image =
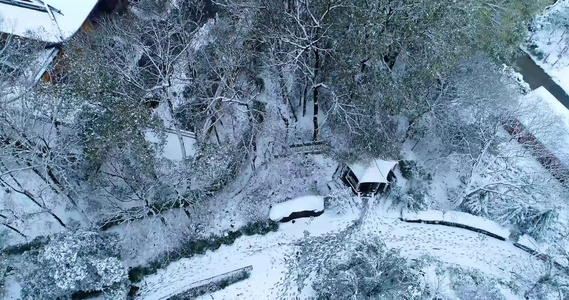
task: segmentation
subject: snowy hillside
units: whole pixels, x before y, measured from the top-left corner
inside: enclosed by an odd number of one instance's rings
[[[376,300],[557,300],[569,298],[569,170],[567,118],[569,111],[569,58],[568,1],[529,0],[415,1],[353,0],[81,0],[0,0],[0,299],[63,299]]]

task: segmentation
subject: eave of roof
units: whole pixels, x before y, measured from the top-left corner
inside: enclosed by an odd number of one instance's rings
[[[0,32],[11,34],[49,43],[60,43],[65,41],[72,37],[81,27],[99,0],[43,0],[46,11],[28,8],[21,6],[13,5],[0,2]]]

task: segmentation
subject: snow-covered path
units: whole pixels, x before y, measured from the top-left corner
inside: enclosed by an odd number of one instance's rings
[[[530,255],[514,246],[512,242],[499,240],[488,236],[463,229],[445,226],[414,223],[406,223],[394,218],[384,217],[378,212],[371,211],[364,221],[360,232],[379,234],[388,247],[400,249],[403,256],[410,258],[415,258],[425,255],[435,257],[441,261],[477,269],[485,273],[494,275],[507,280],[514,273],[518,274],[534,263],[542,264]]]
[[[286,272],[286,265],[285,260],[295,247],[294,243],[304,238],[306,230],[311,235],[320,235],[328,233],[339,232],[349,226],[358,217],[355,213],[347,216],[330,215],[326,214],[313,219],[305,219],[297,220],[294,224],[290,222],[281,224],[278,231],[269,233],[263,236],[245,236],[240,238],[232,245],[224,245],[214,252],[209,251],[205,254],[188,259],[182,259],[171,264],[165,269],[154,275],[148,276],[141,284],[140,297],[137,299],[165,299],[169,296],[182,292],[193,282],[249,265],[254,266],[250,279],[231,285],[223,291],[232,295],[231,299],[276,299],[278,294],[276,288],[280,280]],[[220,299],[229,299],[222,296]]]
[[[355,214],[339,216],[328,212],[317,218],[298,220],[295,224],[289,223],[281,224],[279,231],[262,236],[243,237],[230,246],[222,246],[219,250],[189,259],[185,259],[172,263],[168,268],[148,277],[142,282],[140,299],[163,299],[169,295],[181,292],[193,282],[249,265],[253,266],[252,274],[249,279],[233,284],[220,291],[201,297],[206,299],[278,299],[285,287],[280,284],[286,273],[286,260],[290,258],[296,247],[295,243],[303,239],[305,235],[316,236],[335,232],[345,234],[345,229],[359,217]],[[394,212],[389,213],[372,205],[359,226],[351,234],[355,237],[371,234],[378,234],[388,247],[401,249],[401,254],[409,258],[416,258],[427,254],[441,261],[475,269],[508,280],[515,274],[530,276],[535,264],[542,263],[516,247],[510,242],[505,242],[463,229],[442,226],[401,222]]]

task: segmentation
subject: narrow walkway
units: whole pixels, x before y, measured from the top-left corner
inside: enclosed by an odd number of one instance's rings
[[[569,109],[569,95],[539,66],[538,66],[528,54],[520,50],[520,55],[516,59],[516,64],[520,71],[524,79],[529,85],[532,90],[543,86],[565,106]]]

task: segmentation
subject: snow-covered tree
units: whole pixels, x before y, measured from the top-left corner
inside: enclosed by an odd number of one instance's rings
[[[371,239],[365,242],[359,242],[350,253],[345,253],[348,257],[333,257],[328,264],[318,271],[317,278],[313,284],[318,299],[404,299],[408,300],[415,299],[423,299],[424,295],[418,270],[412,268],[407,260],[399,255],[398,251],[387,249],[379,239]]]
[[[313,112],[313,140],[319,140],[326,129],[332,133],[325,137],[344,160],[360,156],[373,156],[396,157],[400,146],[394,116],[405,115],[413,121],[430,109],[430,105],[438,87],[458,63],[482,50],[494,58],[506,60],[511,57],[524,37],[525,23],[546,1],[478,1],[449,3],[445,1],[346,1],[342,0],[314,1],[306,0],[284,1],[224,0],[219,5],[232,11],[257,11],[255,23],[259,48],[265,47],[271,55],[271,62],[279,75],[285,103],[289,103],[293,114],[297,102],[290,98],[299,96],[304,115],[308,98],[312,98]]]
[[[63,103],[60,99],[45,98],[37,91],[40,78],[44,70],[38,67],[38,61],[46,58],[46,54],[57,53],[57,49],[47,48],[43,43],[24,39],[4,33],[0,46],[0,183],[5,193],[18,195],[13,197],[5,196],[0,201],[0,223],[23,237],[27,234],[16,228],[26,224],[30,213],[49,214],[61,227],[66,227],[64,219],[52,211],[55,205],[63,200],[69,206],[80,211],[68,178],[64,174],[75,166],[73,150],[61,136],[60,120],[65,114],[66,110]],[[10,199],[22,201],[27,203],[14,203],[19,209],[11,209]],[[14,222],[20,223],[14,226]]]
[[[557,210],[554,206],[546,206],[546,204],[535,201],[536,202],[525,202],[512,200],[501,202],[497,201],[489,205],[491,210],[490,213],[497,215],[497,220],[503,223],[513,225],[523,232],[539,238],[544,236],[557,225],[559,214]],[[531,193],[531,191],[527,190],[525,191]]]
[[[535,273],[519,278],[519,282],[523,288],[521,291],[525,299],[537,300],[540,299],[566,299],[569,295],[569,277],[565,270],[559,268],[555,265],[558,258],[560,258],[562,263],[566,263],[567,253],[563,247],[555,246],[558,253],[547,257],[542,264],[536,266],[531,270]]]
[[[25,253],[18,266],[17,273],[22,285],[22,293],[25,299],[54,299],[58,298],[67,299],[74,293],[80,291],[86,292],[97,291],[102,291],[107,299],[116,299],[124,297],[126,292],[127,271],[120,258],[120,246],[117,236],[113,234],[88,231],[79,231],[71,233],[52,235],[50,242],[39,250],[33,250]]]
[[[426,296],[425,283],[420,276],[421,260],[409,261],[401,256],[397,250],[387,248],[377,236],[351,234],[358,226],[353,224],[354,227],[343,232],[323,236],[311,237],[307,234],[306,239],[293,257],[287,258],[289,269],[281,288],[282,293],[281,297],[295,297],[295,292],[303,293],[307,291],[317,299],[400,299],[415,300],[422,299]],[[293,280],[296,285],[297,289],[291,289],[290,285]],[[310,283],[310,287],[305,286]]]
[[[223,152],[235,155],[230,159],[238,165],[249,160],[252,170],[257,164],[257,143],[264,124],[267,102],[273,100],[260,98],[264,81],[261,75],[261,62],[256,51],[253,47],[254,40],[247,19],[225,17],[217,19],[205,25],[203,31],[207,30],[207,36],[200,36],[199,45],[190,55],[191,59],[187,67],[189,81],[185,88],[180,107],[176,110],[176,114],[183,117],[185,122],[196,132],[201,157],[197,160],[216,159],[206,155]],[[204,149],[208,147],[218,147],[219,149]]]
[[[433,158],[431,164],[448,166],[451,172],[455,172],[460,182],[460,187],[453,187],[450,194],[457,206],[471,213],[487,216],[515,226],[520,226],[527,232],[542,233],[555,222],[554,204],[541,200],[550,197],[562,197],[564,191],[555,187],[556,183],[549,170],[540,166],[532,168],[528,167],[529,162],[537,163],[534,158],[540,158],[541,153],[532,141],[512,136],[503,127],[538,110],[528,105],[520,105],[519,98],[523,96],[518,92],[516,87],[490,59],[483,55],[462,63],[449,79],[444,81],[434,101],[430,103],[430,109],[411,125],[424,134],[424,139],[431,139],[434,152],[438,156]],[[540,116],[530,130],[535,134],[539,132],[541,136],[555,137],[554,121],[545,116]]]

